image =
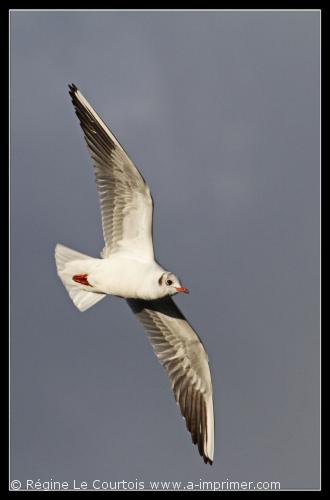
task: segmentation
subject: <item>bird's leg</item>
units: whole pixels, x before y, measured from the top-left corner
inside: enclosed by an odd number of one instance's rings
[[[86,274],[77,274],[72,277],[73,281],[74,281],[80,284],[87,286],[92,286],[88,281],[87,277],[89,276]]]

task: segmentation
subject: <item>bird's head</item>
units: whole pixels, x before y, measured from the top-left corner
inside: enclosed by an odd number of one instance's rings
[[[189,293],[189,290],[187,288],[183,287],[179,280],[173,273],[169,272],[165,272],[159,277],[158,282],[159,286],[164,290],[166,295],[173,295],[180,292],[183,293]]]

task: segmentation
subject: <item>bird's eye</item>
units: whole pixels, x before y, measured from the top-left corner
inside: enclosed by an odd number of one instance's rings
[[[166,281],[166,285],[171,286],[173,283],[173,281],[169,279],[167,280]]]

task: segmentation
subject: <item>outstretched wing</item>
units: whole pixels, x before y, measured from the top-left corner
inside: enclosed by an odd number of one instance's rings
[[[155,353],[161,363],[165,368],[170,379],[175,398],[180,407],[182,414],[186,421],[187,428],[191,434],[193,443],[198,445],[199,452],[205,463],[212,464],[214,448],[214,422],[212,388],[211,378],[207,354],[198,336],[189,324],[176,305],[170,297],[162,299],[150,301],[131,299],[126,300],[144,326]]]
[[[102,257],[107,257],[111,254],[118,252],[124,252],[137,255],[140,259],[149,260],[154,260],[152,236],[152,225],[153,203],[149,188],[142,176],[112,133],[83,96],[76,86],[72,84],[69,92],[77,115],[84,133],[85,139],[94,163],[97,187],[100,201],[105,248],[102,253]]]

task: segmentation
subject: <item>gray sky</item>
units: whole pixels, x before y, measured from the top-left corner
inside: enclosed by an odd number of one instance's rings
[[[223,481],[280,481],[282,488],[318,488],[319,480],[319,12],[61,12],[13,12],[11,20],[11,478],[22,480],[134,480]],[[213,379],[216,425],[215,459],[213,467],[204,465],[185,428],[167,378],[139,324],[123,300],[109,297],[82,314],[76,309],[57,276],[53,253],[57,241],[92,256],[98,256],[103,246],[99,208],[92,165],[66,88],[73,81],[113,130],[150,185],[155,202],[154,239],[157,261],[177,274],[192,292],[175,300],[200,335],[209,354]]]

